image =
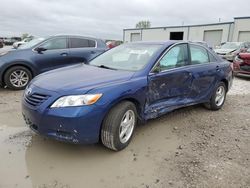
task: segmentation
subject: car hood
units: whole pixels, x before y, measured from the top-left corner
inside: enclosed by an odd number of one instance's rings
[[[82,64],[78,65],[57,69],[42,74],[34,78],[32,82],[35,86],[45,89],[57,92],[64,91],[76,92],[81,91],[87,91],[105,85],[128,80],[133,76],[134,72],[123,71],[113,70],[102,68],[100,68],[88,65]]]
[[[7,57],[12,57],[13,55],[22,54],[24,50],[25,51],[28,49],[22,49],[8,48],[10,49],[5,49],[0,51],[0,57],[4,58]],[[1,57],[1,53],[4,53],[3,57],[2,55]]]
[[[237,49],[214,49],[215,52],[219,54],[226,54],[234,51]]]
[[[243,59],[249,59],[250,61],[250,53],[240,53],[239,56]]]

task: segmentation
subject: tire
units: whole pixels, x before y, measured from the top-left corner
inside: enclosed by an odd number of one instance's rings
[[[124,101],[112,108],[105,118],[102,125],[101,136],[101,138],[103,145],[112,150],[119,151],[127,147],[130,142],[133,135],[133,133],[137,123],[137,111],[135,106],[132,102],[126,101]],[[124,131],[124,133],[126,129],[127,130],[124,136],[122,136],[122,131]],[[126,120],[130,120],[130,123],[126,123]]]
[[[210,100],[210,102],[204,104],[204,106],[208,109],[216,111],[217,110],[221,109],[224,104],[225,100],[226,100],[226,96],[227,90],[226,86],[224,82],[220,82],[217,86]],[[218,95],[220,89],[224,90],[222,91],[223,93],[221,94],[221,98],[220,98],[221,100],[217,99],[219,98],[219,93]],[[218,98],[216,98],[217,96]]]
[[[32,75],[30,71],[26,68],[22,66],[16,66],[9,68],[4,75],[4,81],[7,87],[14,90],[21,90],[25,89],[25,88],[32,78]]]

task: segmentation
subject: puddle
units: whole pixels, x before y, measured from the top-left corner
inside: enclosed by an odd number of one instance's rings
[[[120,152],[114,152],[105,148],[100,144],[82,146],[58,142],[53,140],[47,139],[33,133],[27,128],[23,127],[19,128],[4,126],[0,126],[0,151],[1,155],[0,160],[2,161],[0,165],[0,187],[23,187],[27,188],[32,187],[77,187],[81,186],[88,187],[121,187],[121,183],[123,187],[137,187],[154,182],[157,177],[155,173],[157,166],[156,164],[163,160],[164,153],[168,152],[172,152],[176,149],[178,141],[171,134],[169,126],[157,123],[157,121],[151,121],[145,126],[139,126],[136,131],[133,139],[128,148]],[[164,145],[164,147],[158,147]]]

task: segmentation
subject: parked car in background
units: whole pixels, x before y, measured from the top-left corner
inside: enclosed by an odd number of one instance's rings
[[[236,57],[233,63],[234,73],[236,76],[240,76],[249,77],[250,79],[250,47],[246,52],[242,53],[239,53]]]
[[[21,41],[21,38],[19,37],[14,37],[10,38],[6,38],[4,41],[5,45],[12,45],[15,43],[13,42]]]
[[[212,50],[214,49],[210,46],[209,45],[207,42],[203,41],[192,41],[192,42],[203,45],[204,46],[211,49]]]
[[[101,140],[104,145],[109,148],[116,151],[124,149],[129,143],[131,139],[138,121],[144,121],[158,117],[175,109],[191,105],[202,103],[209,109],[214,110],[219,110],[223,105],[226,99],[226,95],[232,84],[232,69],[229,62],[220,58],[210,49],[196,43],[167,41],[168,42],[140,42],[121,45],[109,50],[86,64],[77,65],[60,69],[42,74],[33,79],[26,89],[22,102],[23,115],[26,122],[31,129],[40,134],[57,140],[81,144],[86,143],[95,143]]]
[[[227,42],[223,44],[220,48],[216,49],[213,50],[220,56],[225,59],[229,61],[233,61],[237,54],[238,54],[242,51],[246,50],[246,49],[250,48],[250,42]]]
[[[3,48],[4,46],[4,40],[2,39],[0,39],[0,48]]]
[[[123,43],[121,42],[123,41],[117,41],[113,40],[111,41],[106,41],[106,44],[109,49],[113,48]]]
[[[31,79],[35,76],[41,73],[54,69],[75,64],[80,63],[86,63],[95,57],[99,55],[107,50],[106,44],[100,39],[79,36],[59,35],[43,39],[45,38],[37,38],[19,47],[18,49],[0,53],[0,85],[5,85],[9,88],[17,90],[20,89],[24,89]]]
[[[24,44],[32,40],[33,38],[34,37],[30,37],[26,38],[21,41],[14,42],[13,47],[14,49],[15,47],[15,49]]]
[[[13,44],[13,40],[12,42],[11,38],[7,38],[5,39],[4,40],[4,44],[7,45],[12,45]]]

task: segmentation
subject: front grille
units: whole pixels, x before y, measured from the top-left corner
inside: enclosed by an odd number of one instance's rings
[[[25,97],[24,97],[26,102],[30,105],[36,107],[40,105],[47,100],[50,96],[48,95],[36,93],[34,93],[30,95],[25,95]]]

